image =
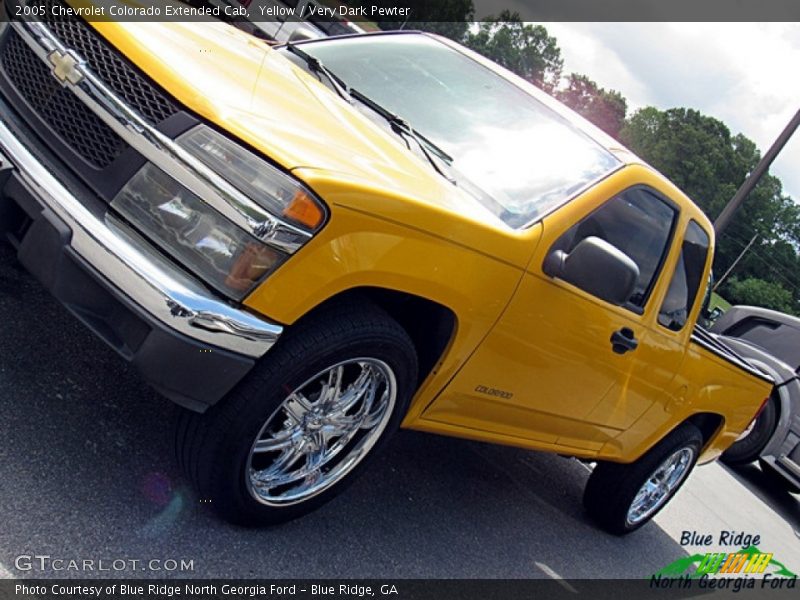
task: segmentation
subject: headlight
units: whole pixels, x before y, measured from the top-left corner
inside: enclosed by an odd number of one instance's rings
[[[285,254],[262,243],[220,215],[195,195],[152,164],[148,164],[138,172],[112,202],[112,207],[155,244],[213,287],[239,300],[264,276],[277,267],[285,258]]]
[[[205,126],[199,126],[180,137],[178,143],[248,197],[274,215],[310,232],[317,230],[324,221],[324,209],[301,184],[258,157],[217,132]]]
[[[148,163],[126,185],[112,201],[111,206],[152,242],[212,287],[233,298],[240,300],[264,277],[277,268],[288,256],[285,250],[257,239],[252,233],[235,224],[154,164]],[[312,234],[322,226],[325,216],[324,208],[301,184],[258,157],[211,129],[199,125],[177,140],[182,147],[254,202],[279,219]]]

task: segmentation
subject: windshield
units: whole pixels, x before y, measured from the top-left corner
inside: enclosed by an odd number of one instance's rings
[[[452,168],[489,197],[483,199],[489,209],[509,225],[518,228],[534,221],[574,195],[588,184],[616,168],[620,163],[611,153],[526,92],[470,58],[429,36],[417,34],[401,34],[323,40],[302,45],[303,50],[321,61],[347,84],[403,118],[453,158]]]

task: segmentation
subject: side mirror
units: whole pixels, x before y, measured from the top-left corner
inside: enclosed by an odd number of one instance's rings
[[[568,254],[561,250],[552,251],[545,260],[543,267],[544,272],[551,277],[556,277],[568,282],[593,295],[615,305],[623,305],[630,299],[639,276],[639,268],[633,260],[617,248],[600,238],[591,236],[584,239]]]
[[[306,27],[298,26],[289,36],[287,41],[290,43],[314,39],[318,38],[319,34],[316,33],[312,30]]]

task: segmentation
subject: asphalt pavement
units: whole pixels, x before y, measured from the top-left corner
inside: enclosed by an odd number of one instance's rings
[[[700,468],[672,504],[651,524],[623,539],[598,531],[583,514],[580,497],[589,474],[588,467],[570,458],[406,431],[400,433],[368,471],[344,494],[312,515],[282,526],[258,530],[238,528],[222,522],[190,490],[175,466],[170,432],[176,409],[145,385],[138,375],[55,301],[16,262],[10,248],[0,245],[0,577],[222,577],[539,578],[644,578],[689,552],[679,543],[683,530],[758,529],[766,548],[800,570],[800,501],[748,468],[734,474],[717,465]],[[127,561],[124,569],[99,572],[40,569],[37,561],[58,560]],[[191,570],[170,570],[174,562],[191,561]]]

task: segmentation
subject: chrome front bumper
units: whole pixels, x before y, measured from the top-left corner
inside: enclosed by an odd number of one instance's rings
[[[111,219],[92,212],[39,161],[23,140],[15,136],[4,115],[0,112],[0,168],[10,161],[14,173],[42,205],[54,213],[71,231],[70,248],[84,261],[134,304],[170,330],[183,335],[200,344],[211,346],[252,358],[258,358],[268,351],[282,333],[282,327],[229,304],[218,298],[155,251],[142,239],[114,223]]]

